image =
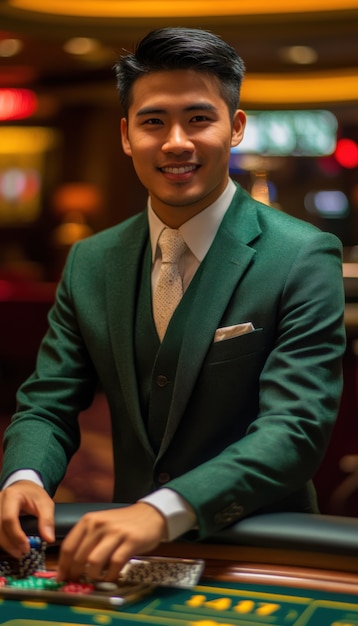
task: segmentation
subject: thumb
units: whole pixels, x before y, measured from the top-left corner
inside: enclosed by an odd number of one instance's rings
[[[43,522],[41,524],[39,519],[39,531],[40,535],[45,541],[49,543],[53,543],[55,540],[55,534],[54,523],[48,520]]]
[[[47,542],[52,544],[55,540],[55,534],[54,511],[54,505],[53,501],[49,498],[45,503],[43,502],[41,507],[38,511],[38,529],[40,536]]]

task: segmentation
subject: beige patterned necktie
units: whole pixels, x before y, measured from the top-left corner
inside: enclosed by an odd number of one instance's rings
[[[165,228],[162,232],[159,238],[158,243],[162,253],[162,261],[157,285],[153,297],[153,310],[155,323],[160,340],[162,340],[166,331],[170,319],[181,299],[183,294],[183,288],[182,279],[178,267],[178,261],[185,251],[187,247],[183,239],[179,230]]]

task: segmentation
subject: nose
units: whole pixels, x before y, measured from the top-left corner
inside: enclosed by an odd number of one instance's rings
[[[192,152],[194,149],[194,145],[192,141],[188,136],[185,130],[181,124],[173,124],[170,128],[166,137],[165,141],[162,146],[163,152],[167,153],[171,152],[174,153],[179,154],[183,152],[188,151]]]

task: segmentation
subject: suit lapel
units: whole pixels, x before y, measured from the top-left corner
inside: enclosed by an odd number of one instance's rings
[[[144,213],[137,216],[120,232],[117,244],[108,251],[106,277],[106,295],[108,303],[109,330],[112,348],[122,392],[127,406],[129,415],[133,416],[133,423],[143,444],[148,450],[152,451],[142,419],[135,367],[134,342],[134,336],[135,312],[138,283],[145,249],[148,239],[148,224],[146,214]]]
[[[203,362],[229,301],[241,278],[253,259],[256,251],[248,244],[258,237],[261,231],[258,223],[255,203],[240,187],[236,193],[204,262],[200,279],[197,283],[185,329],[177,369],[175,383],[167,427],[159,454],[161,456],[166,450],[182,416],[197,379]]]
[[[167,427],[158,457],[162,456],[171,440],[182,416],[217,328],[233,293],[241,278],[253,259],[255,251],[249,244],[261,234],[255,204],[247,193],[239,187],[236,193],[205,260],[192,302],[190,313],[187,320],[177,367],[176,378]],[[117,245],[107,251],[106,290],[108,305],[109,329],[112,348],[123,395],[134,425],[145,448],[153,454],[142,418],[136,377],[133,339],[134,335],[135,311],[138,282],[144,252],[148,237],[148,225],[146,212],[136,217],[119,232]]]

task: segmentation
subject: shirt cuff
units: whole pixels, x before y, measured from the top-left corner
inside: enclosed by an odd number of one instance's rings
[[[168,534],[166,541],[171,541],[175,539],[193,528],[196,524],[196,516],[191,506],[176,492],[168,488],[163,488],[140,499],[139,502],[144,502],[151,505],[161,513],[165,519],[167,524]]]
[[[43,483],[38,473],[33,470],[24,469],[22,470],[18,470],[10,474],[0,489],[4,489],[8,487],[12,484],[20,480],[28,480],[35,483],[40,487],[44,487]]]

